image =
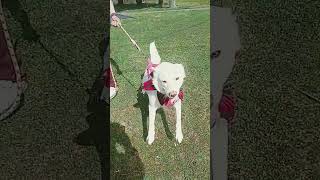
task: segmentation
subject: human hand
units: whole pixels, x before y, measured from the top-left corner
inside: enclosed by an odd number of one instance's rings
[[[111,17],[111,25],[115,27],[119,27],[121,24],[121,22],[119,18],[114,14],[112,14]]]

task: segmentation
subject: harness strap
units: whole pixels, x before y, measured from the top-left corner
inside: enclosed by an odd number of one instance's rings
[[[0,120],[2,120],[4,119],[14,112],[18,107],[20,103],[21,97],[21,96],[23,93],[24,88],[23,87],[23,82],[22,82],[20,69],[18,63],[10,37],[5,19],[2,4],[0,0],[0,18],[1,24],[0,29],[1,27],[0,33],[4,33],[3,34],[5,38],[7,48],[10,55],[11,61],[13,65],[15,74],[15,77],[14,77],[17,84],[17,95],[15,101],[4,113],[0,114]]]
[[[236,104],[234,96],[232,94],[228,94],[228,92],[224,91],[221,99],[219,105],[219,110],[221,117],[227,120],[230,126],[231,125],[232,125],[234,120],[235,112],[235,104]]]

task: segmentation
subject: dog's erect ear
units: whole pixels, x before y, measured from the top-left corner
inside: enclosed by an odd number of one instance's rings
[[[155,42],[151,42],[153,43],[150,43],[150,53],[151,63],[154,64],[160,64],[161,60],[161,59],[157,50],[156,45],[155,47]]]
[[[157,70],[155,69],[153,72],[153,76],[152,81],[154,86],[156,90],[160,91],[160,89],[158,79],[159,74]]]
[[[182,64],[176,64],[177,68],[178,71],[182,78],[185,78],[186,77],[184,67]]]

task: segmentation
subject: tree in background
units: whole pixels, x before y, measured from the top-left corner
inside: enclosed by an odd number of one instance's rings
[[[159,0],[158,3],[160,6],[163,6],[163,0]]]

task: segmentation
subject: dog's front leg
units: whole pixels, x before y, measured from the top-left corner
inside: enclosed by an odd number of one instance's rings
[[[181,119],[181,100],[178,100],[175,104],[174,106],[176,110],[176,140],[180,143],[182,142],[183,136],[182,130]]]
[[[155,122],[156,110],[158,110],[154,107],[150,105],[149,106],[149,126],[147,140],[147,141],[150,146],[153,142],[155,138]]]
[[[152,144],[155,138],[155,120],[156,112],[159,107],[159,104],[157,104],[157,93],[152,92],[148,94],[149,100],[149,126],[147,139],[147,143],[150,145]]]

